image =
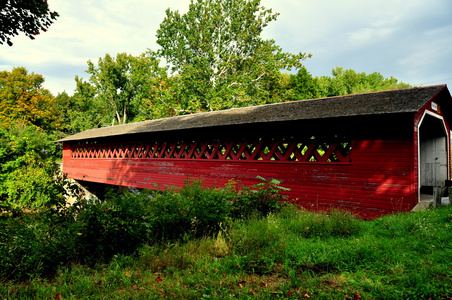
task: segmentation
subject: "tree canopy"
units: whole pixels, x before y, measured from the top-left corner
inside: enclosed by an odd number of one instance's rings
[[[34,207],[46,203],[53,206],[56,200],[62,200],[63,186],[56,183],[58,176],[55,164],[55,158],[61,155],[61,147],[53,142],[61,136],[59,131],[62,127],[61,123],[60,112],[57,108],[55,99],[48,90],[43,88],[44,77],[38,74],[30,73],[23,67],[17,67],[10,72],[6,71],[0,71],[0,210],[5,207]]]
[[[353,94],[399,89],[410,88],[411,85],[398,81],[395,77],[386,78],[378,72],[367,74],[364,71],[359,73],[354,70],[350,69],[345,70],[341,67],[337,67],[332,70],[332,76],[328,76],[314,77],[309,73],[305,67],[302,67],[296,75],[290,74],[290,83],[287,88],[288,90],[287,95],[293,99],[291,100],[311,99],[323,97],[329,97]]]
[[[184,14],[168,9],[165,18],[157,31],[157,43],[162,47],[157,53],[168,62],[173,74],[178,76],[178,81],[182,86],[181,92],[178,96],[182,113],[206,110],[212,110],[266,103],[270,97],[266,88],[273,80],[278,80],[281,69],[300,68],[303,60],[310,56],[304,53],[293,54],[284,52],[276,45],[274,40],[265,40],[261,38],[262,31],[270,22],[276,20],[278,14],[261,6],[259,0],[240,1],[236,0],[191,0],[188,12]]]
[[[43,88],[44,78],[41,74],[29,73],[24,67],[16,67],[11,72],[5,71],[0,71],[0,121],[5,125],[20,122],[37,126],[46,130],[51,130],[58,129],[61,127],[59,113],[55,105],[55,99],[48,90]]]
[[[138,56],[134,56],[124,53],[119,53],[115,58],[108,54],[103,58],[99,59],[97,65],[88,60],[88,68],[86,72],[91,75],[87,83],[76,77],[77,85],[76,95],[80,98],[84,98],[85,102],[95,98],[97,102],[103,102],[109,107],[111,124],[122,124],[132,121],[138,121],[144,118],[145,109],[143,107],[144,102],[150,104],[148,100],[155,89],[155,86],[161,85],[161,80],[166,74],[166,70],[160,67],[158,59],[152,55],[144,54]]]
[[[50,10],[48,4],[47,0],[4,0],[0,2],[0,44],[4,44],[5,42],[10,46],[12,46],[11,37],[15,36],[22,32],[29,38],[34,39],[36,35],[39,35],[41,31],[45,32],[56,19],[59,16],[57,12]]]
[[[300,52],[296,54],[283,52],[274,40],[266,40],[261,37],[264,28],[277,19],[278,14],[260,5],[261,0],[191,0],[187,13],[183,14],[169,9],[157,32],[157,42],[161,48],[155,52],[151,50],[138,56],[122,53],[114,56],[107,54],[96,62],[88,61],[87,73],[91,76],[86,81],[76,76],[76,89],[73,96],[63,93],[55,98],[41,86],[44,81],[42,76],[33,73],[29,74],[25,68],[16,68],[11,72],[0,72],[0,121],[5,125],[18,121],[48,130],[61,129],[66,133],[74,133],[97,127],[198,112],[294,100],[315,98],[410,87],[394,78],[385,78],[379,73],[366,74],[338,67],[332,70],[332,76],[313,77],[301,63],[311,55]],[[292,69],[299,70],[295,75],[283,71]]]
[[[337,67],[332,70],[332,77],[322,76],[318,79],[318,89],[321,96],[326,97],[344,95],[380,91],[397,89],[408,88],[412,86],[402,82],[399,82],[395,77],[386,78],[378,72],[367,74],[364,72],[358,73],[351,69],[344,70],[343,68]]]

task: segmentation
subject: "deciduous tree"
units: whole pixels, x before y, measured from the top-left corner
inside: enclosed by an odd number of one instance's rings
[[[292,89],[293,97],[297,100],[318,98],[320,95],[318,80],[317,78],[313,78],[311,74],[307,70],[303,65],[296,75],[290,75],[290,88]]]
[[[0,44],[6,43],[10,46],[12,46],[11,37],[15,36],[22,32],[27,36],[32,39],[42,31],[46,31],[59,15],[58,13],[49,9],[48,2],[47,0],[4,0],[0,2]]]
[[[116,123],[123,124],[134,120],[136,121],[144,118],[142,115],[143,111],[142,107],[143,99],[149,97],[150,92],[157,83],[156,80],[164,70],[160,68],[158,59],[151,55],[145,54],[138,56],[134,56],[124,53],[120,53],[114,58],[108,54],[98,60],[97,66],[89,60],[87,73],[91,75],[87,83],[80,82],[77,84],[80,97],[96,98],[97,100],[108,104],[110,108],[110,119],[112,124]]]
[[[59,112],[56,108],[55,103],[55,99],[48,90],[43,88],[44,78],[41,74],[29,73],[24,67],[16,67],[11,72],[7,71],[0,72],[0,121],[5,125],[17,122],[23,122],[26,124],[31,124],[46,130],[52,130],[59,129],[61,125],[60,122]]]
[[[205,110],[215,110],[264,103],[269,99],[266,86],[280,74],[281,70],[301,67],[302,61],[309,56],[303,53],[294,54],[283,52],[281,48],[275,44],[275,40],[265,40],[261,38],[262,31],[270,22],[276,20],[278,14],[261,6],[259,0],[191,0],[188,12],[184,14],[168,9],[166,15],[157,32],[157,43],[162,47],[158,52],[169,64],[173,73],[177,75],[183,87],[178,97],[181,104],[181,113],[186,113]]]
[[[320,97],[326,97],[344,95],[380,91],[397,89],[408,88],[412,86],[403,82],[399,82],[396,78],[392,77],[388,78],[384,78],[380,73],[376,72],[367,75],[365,72],[358,73],[351,69],[344,69],[340,67],[332,69],[332,77],[324,76],[317,78],[319,87]]]
[[[65,92],[58,94],[55,99],[58,110],[61,111],[62,125],[62,129],[65,133],[74,134],[86,130],[100,127],[111,122],[110,114],[110,110],[107,104],[92,96],[87,96],[92,90],[91,95],[94,94],[92,86],[85,82],[82,82],[76,75],[76,90],[73,96],[70,96]]]
[[[56,183],[56,179],[58,175],[54,160],[58,152],[54,136],[48,134],[43,130],[35,126],[17,122],[4,126],[0,121],[0,207],[9,206],[23,208],[32,208],[41,206],[47,204],[54,205],[58,202],[63,201],[62,196],[63,186]]]

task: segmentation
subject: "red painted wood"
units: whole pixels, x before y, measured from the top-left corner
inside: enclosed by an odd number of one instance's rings
[[[252,141],[245,140],[239,141],[228,141],[176,142],[156,141],[144,143],[107,144],[77,145],[71,146],[72,154],[72,158],[103,158],[108,159],[110,158],[121,159],[127,158],[132,159],[136,158],[181,159],[205,159],[238,160],[285,161],[290,161],[305,162],[309,161],[324,162],[350,162],[351,157],[350,152],[349,141],[334,141],[327,143],[321,140],[266,140],[260,139]]]
[[[244,154],[249,160],[239,160],[238,158],[246,148],[246,144],[241,144],[238,150],[230,156],[234,159],[224,160],[226,154],[219,155],[219,159],[181,159],[181,152],[173,157],[179,158],[71,158],[70,148],[65,144],[64,151],[64,172],[74,179],[151,189],[155,189],[155,183],[162,188],[169,186],[182,186],[188,177],[202,178],[206,185],[222,186],[232,178],[238,180],[241,184],[249,186],[257,183],[256,175],[269,179],[274,178],[282,181],[282,186],[292,189],[286,194],[299,205],[309,209],[326,209],[333,207],[352,210],[362,217],[370,218],[400,210],[404,211],[412,209],[417,190],[413,183],[413,163],[414,153],[411,140],[352,140],[352,150],[347,157],[352,161],[347,163],[325,162],[287,162],[270,161],[268,156],[259,149],[262,161],[251,160],[251,153]],[[138,153],[151,150],[120,150],[115,150],[117,156],[130,157],[132,153]],[[91,150],[91,154],[84,157],[98,157],[103,150]],[[206,156],[211,158],[220,146],[216,144]],[[167,154],[169,157],[178,150],[173,144]],[[233,147],[232,143],[225,145],[225,154]],[[184,153],[191,158],[195,147]],[[276,155],[282,158],[288,155],[275,151]],[[158,157],[162,157],[165,147],[161,147]],[[200,149],[207,149],[206,143]],[[201,153],[196,153],[197,157],[201,157]],[[186,145],[180,144],[182,150]],[[261,147],[255,143],[253,147]],[[273,144],[272,149],[277,149]]]

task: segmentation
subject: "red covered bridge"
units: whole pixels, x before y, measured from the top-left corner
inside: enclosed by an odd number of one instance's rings
[[[370,218],[396,211],[410,211],[420,202],[420,194],[434,186],[442,186],[450,176],[450,125],[452,121],[452,99],[446,85],[426,87],[274,104],[187,115],[103,128],[88,130],[63,139],[63,170],[72,179],[109,184],[151,189],[167,186],[181,186],[188,177],[204,179],[205,184],[221,186],[233,178],[248,186],[257,183],[256,175],[282,180],[282,186],[292,189],[286,194],[300,205],[309,209],[321,209],[336,207],[351,210],[362,217]]]

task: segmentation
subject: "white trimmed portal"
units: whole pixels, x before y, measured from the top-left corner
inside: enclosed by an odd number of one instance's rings
[[[429,193],[436,186],[444,186],[446,180],[449,179],[448,169],[449,161],[448,157],[449,149],[449,144],[446,126],[442,117],[430,111],[426,111],[423,116],[420,122],[419,127],[419,182],[420,194]]]

